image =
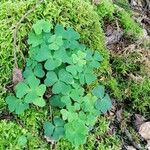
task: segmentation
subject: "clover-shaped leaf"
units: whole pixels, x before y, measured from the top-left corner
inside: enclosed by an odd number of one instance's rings
[[[38,63],[35,61],[31,59],[28,59],[27,61],[27,65],[24,72],[23,71],[23,75],[26,79],[27,78],[32,75],[34,75],[40,78],[44,77],[45,73],[43,69],[43,68],[42,64]]]
[[[77,120],[78,118],[78,113],[77,113],[80,109],[80,104],[76,102],[75,103],[71,105],[72,104],[68,105],[70,104],[65,105],[67,106],[66,109],[63,109],[60,111],[62,115],[63,120],[68,120],[70,122],[74,120]]]
[[[55,107],[63,108],[65,105],[66,104],[62,101],[61,100],[62,96],[60,95],[55,95],[51,97],[50,97],[49,101],[50,99],[50,104]]]
[[[95,89],[92,90],[93,96],[94,94],[97,98],[101,98],[102,99],[103,98],[105,93],[105,89],[103,85],[99,85],[93,88]]]
[[[70,122],[74,121],[72,120],[77,120],[78,116],[77,112],[72,111],[72,112],[69,111],[65,109],[63,109],[59,112],[61,112],[63,120],[68,120]]]
[[[103,113],[105,113],[111,109],[112,105],[111,99],[110,98],[108,94],[106,94],[106,96],[104,98],[100,99],[97,100],[96,104],[96,108]]]
[[[84,98],[83,96],[82,108],[84,111],[85,112],[91,112],[95,109],[95,105],[97,98],[94,96],[90,94],[87,94]]]
[[[87,50],[86,60],[88,61],[90,67],[95,68],[99,68],[100,67],[100,63],[103,59],[103,58],[98,51],[93,52],[92,50]]]
[[[36,34],[38,35],[42,33],[42,31],[46,32],[50,32],[50,31],[52,27],[51,23],[48,21],[46,21],[42,19],[43,20],[38,20],[33,26],[33,28]]]
[[[58,50],[63,44],[62,36],[53,35],[49,38],[48,42],[51,44],[49,44],[49,48],[52,50]]]
[[[80,46],[80,45],[77,40],[81,37],[80,36],[79,33],[74,30],[75,29],[71,28],[70,27],[65,30],[63,26],[58,24],[57,24],[55,28],[55,34],[61,36],[62,36],[62,37],[64,40],[64,44],[65,48],[76,49]]]
[[[53,120],[53,124],[52,122],[45,122],[43,127],[44,129],[44,134],[48,137],[53,139],[54,140],[58,140],[64,136],[65,132],[64,125],[64,121],[59,117],[55,116]]]
[[[43,43],[43,38],[41,34],[40,35],[36,35],[34,32],[30,32],[32,33],[29,33],[28,40],[28,44],[31,44],[33,48],[34,47],[35,47]]]
[[[19,98],[23,98],[24,96],[24,101],[27,103],[32,103],[36,105],[41,107],[45,106],[45,102],[43,98],[43,94],[44,94],[46,90],[46,86],[42,84],[40,86],[40,81],[34,76],[29,76],[25,82],[21,82],[17,84],[15,88],[16,92],[16,96]]]
[[[47,60],[47,59],[52,57],[51,51],[49,49],[48,45],[44,44],[43,44],[39,47],[41,48],[37,48],[39,49],[34,52],[36,55],[34,57],[35,60],[39,62],[43,62],[43,61]]]
[[[86,53],[82,52],[83,51],[78,51],[77,54],[72,54],[72,59],[73,63],[72,64],[67,66],[66,69],[69,73],[70,72],[75,78],[77,75],[77,73],[80,73],[84,70],[83,67],[86,63],[85,56],[86,58]]]
[[[19,115],[20,114],[22,114],[25,110],[29,108],[29,105],[26,103],[24,103],[23,99],[16,98],[15,96],[8,96],[6,99],[6,104],[7,102],[8,106],[10,112],[14,112]]]
[[[42,44],[38,51],[36,52],[36,56],[34,58],[37,62],[41,62],[45,61],[45,62],[44,66],[46,70],[53,70],[58,67],[62,64],[62,62],[61,58],[57,57],[55,57],[53,56],[51,51],[47,45],[43,44]]]
[[[78,64],[78,66],[81,66],[86,64],[86,59],[85,61],[86,55],[87,54],[81,51],[78,51],[77,54],[72,54],[73,62],[74,64]]]
[[[86,84],[90,84],[97,79],[96,76],[93,71],[90,67],[87,66],[83,68],[84,70],[85,71],[79,74],[79,79],[81,85],[82,83],[82,85],[86,83]]]
[[[94,95],[98,98],[96,104],[96,108],[103,113],[105,113],[109,110],[111,109],[112,105],[111,99],[110,98],[108,94],[105,95],[105,91],[104,86],[100,85],[99,85],[95,87],[92,92],[93,94]]]
[[[74,82],[74,80],[71,74],[70,74],[66,71],[64,70],[66,69],[61,69],[58,73],[58,77],[57,74],[55,72],[51,71],[47,73],[46,78],[44,82],[47,86],[53,86],[52,88],[52,92],[55,94],[64,93],[68,91],[69,86],[65,85],[68,84],[73,84]]]
[[[87,127],[82,121],[83,120],[75,120],[71,122],[69,122],[66,124],[65,125],[65,135],[68,140],[75,146],[77,147],[78,146],[81,144],[84,144],[86,141],[87,136],[88,132],[88,128]]]
[[[59,59],[61,59],[63,63],[65,63],[72,64],[72,60],[71,56],[68,56],[70,55],[66,52],[68,51],[64,49],[66,48],[62,47],[60,49],[54,52],[54,58]]]
[[[60,24],[56,24],[55,29],[55,34],[58,36],[62,36],[64,38],[65,37],[65,33],[66,31],[62,25]]]

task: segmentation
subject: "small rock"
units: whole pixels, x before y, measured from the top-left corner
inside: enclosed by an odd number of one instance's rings
[[[140,126],[139,133],[145,140],[150,140],[150,122],[146,122],[144,123]]]
[[[147,141],[146,149],[150,150],[150,140]]]
[[[127,146],[126,149],[129,150],[137,150],[132,146]]]

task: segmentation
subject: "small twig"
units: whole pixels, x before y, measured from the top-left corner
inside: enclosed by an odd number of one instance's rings
[[[15,26],[13,32],[13,45],[14,53],[13,51],[14,59],[15,67],[19,68],[18,67],[17,58],[16,54],[17,48],[17,32],[22,21],[32,12],[45,0],[40,0],[39,3],[36,4],[35,7],[34,7],[26,12],[21,18]],[[23,55],[22,51],[20,51],[23,59],[25,61],[24,55]]]

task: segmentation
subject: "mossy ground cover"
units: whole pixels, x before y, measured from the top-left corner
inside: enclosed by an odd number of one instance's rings
[[[150,79],[146,77],[143,81],[137,82],[130,78],[126,79],[126,73],[133,72],[141,72],[144,67],[143,65],[139,66],[139,62],[137,62],[133,65],[132,61],[136,58],[128,58],[129,62],[124,63],[125,56],[109,55],[109,52],[106,48],[104,35],[102,27],[104,24],[103,20],[106,18],[112,20],[117,16],[126,33],[132,30],[134,35],[139,33],[140,29],[133,21],[128,19],[130,16],[125,12],[117,13],[116,8],[112,3],[112,1],[103,1],[99,6],[92,6],[90,2],[81,0],[57,0],[55,1],[47,1],[38,7],[21,22],[20,27],[17,33],[17,60],[20,68],[24,68],[25,63],[23,59],[22,54],[26,57],[28,56],[28,51],[27,36],[33,24],[38,20],[43,18],[49,20],[54,24],[59,23],[66,27],[70,26],[80,33],[81,37],[81,42],[87,45],[91,48],[99,50],[103,56],[104,60],[98,73],[100,79],[105,76],[107,80],[99,80],[106,86],[112,97],[123,102],[128,101],[131,107],[133,106],[133,112],[136,111],[147,117],[149,114],[148,109],[149,100]],[[33,107],[23,115],[18,117],[14,115],[8,119],[8,117],[1,118],[0,127],[0,149],[14,149],[19,150],[24,148],[33,150],[34,149],[46,150],[51,149],[53,146],[44,139],[42,129],[42,124],[50,114],[51,110],[47,111],[49,109]],[[31,0],[23,1],[15,0],[17,1],[10,1],[2,0],[0,3],[0,25],[1,29],[0,38],[0,61],[1,59],[0,68],[1,69],[0,76],[0,110],[1,114],[8,111],[5,101],[5,96],[9,93],[8,86],[12,79],[12,70],[14,65],[13,46],[13,29],[16,24],[27,11],[35,6],[35,2]],[[87,143],[79,148],[77,149],[85,149],[92,150],[96,148],[100,150],[113,150],[120,149],[122,145],[120,135],[112,134],[114,135],[109,134],[109,128],[110,120],[102,116],[98,119],[97,123],[88,138]],[[74,149],[69,142],[62,140],[54,146],[55,149],[68,150]],[[19,145],[18,141],[21,135],[27,136],[27,143],[25,146]],[[134,28],[129,25],[134,23]],[[113,74],[108,73],[111,69]],[[110,65],[109,62],[109,57],[111,58]],[[7,113],[7,117],[12,115]],[[128,112],[132,111],[127,109]]]

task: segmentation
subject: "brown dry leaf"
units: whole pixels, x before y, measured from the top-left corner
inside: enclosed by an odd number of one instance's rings
[[[140,126],[139,133],[145,140],[150,140],[150,122],[146,122],[144,123]]]
[[[116,113],[117,119],[119,122],[122,120],[122,110],[123,112],[122,107],[119,111],[118,109]]]
[[[22,71],[21,69],[17,68],[13,68],[13,81],[14,85],[15,85],[23,80]]]
[[[139,131],[140,126],[147,120],[143,117],[143,116],[139,114],[135,114],[135,125]]]

